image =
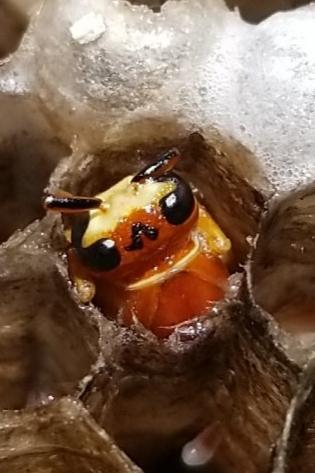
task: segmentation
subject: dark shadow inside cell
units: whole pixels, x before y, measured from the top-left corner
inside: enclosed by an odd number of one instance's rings
[[[280,11],[286,11],[300,7],[311,3],[311,0],[268,0],[262,1],[254,0],[225,0],[226,5],[231,9],[238,8],[243,19],[250,23],[257,24],[274,14]],[[161,8],[166,2],[168,0],[129,0],[130,3],[134,5],[146,5],[154,11],[156,12],[160,12]]]
[[[162,5],[168,0],[129,0],[129,4],[130,3],[133,5],[146,5],[150,8],[155,12],[160,12]]]
[[[18,47],[27,28],[28,24],[28,18],[20,11],[8,0],[2,0],[0,4],[0,61],[7,56],[15,51]]]
[[[296,334],[315,334],[315,268],[313,263],[315,256],[315,194],[314,185],[307,189],[295,192],[280,202],[274,203],[264,221],[253,257],[251,265],[251,275],[253,287],[253,295],[257,303],[272,315],[286,330]]]
[[[205,473],[224,473],[224,471],[215,461],[211,461],[201,466],[189,466],[184,464],[181,458],[181,449],[175,449],[171,451],[165,456],[163,456],[150,468],[146,468],[145,473]]]
[[[232,9],[237,8],[239,9],[241,15],[245,21],[255,24],[259,23],[274,14],[280,11],[286,11],[300,7],[312,2],[309,0],[266,0],[262,1],[256,0],[225,0],[228,7]]]
[[[23,132],[0,142],[0,216],[1,220],[0,237],[0,242],[7,239],[18,229],[22,229],[31,222],[36,219],[44,216],[42,204],[42,198],[43,190],[48,183],[49,177],[60,159],[70,153],[69,148],[58,140],[57,138],[47,137],[26,132]]]

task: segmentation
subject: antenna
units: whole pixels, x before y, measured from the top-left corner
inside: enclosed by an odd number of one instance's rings
[[[175,148],[173,148],[160,155],[157,160],[152,164],[150,164],[143,169],[136,175],[133,178],[131,182],[134,183],[140,183],[150,178],[157,178],[169,172],[174,168],[178,161],[180,157],[180,152]]]
[[[74,196],[65,192],[61,192],[56,194],[50,194],[44,197],[43,202],[43,206],[46,210],[51,211],[59,212],[67,214],[84,212],[95,209],[99,208],[105,204],[102,199],[90,197]]]

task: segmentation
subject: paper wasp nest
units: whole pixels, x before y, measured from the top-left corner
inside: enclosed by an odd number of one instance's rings
[[[315,61],[314,4],[293,10],[297,3],[271,2],[242,10],[265,20],[257,24],[246,22],[237,11],[230,11],[221,0],[151,2],[151,6],[119,0],[48,0],[9,4],[1,13],[0,24],[8,26],[19,10],[19,32],[26,30],[19,46],[16,36],[0,49],[0,180],[1,208],[0,337],[0,464],[0,472],[43,471],[88,473],[185,471],[198,460],[205,472],[248,473],[310,471],[315,465],[313,429],[313,370],[311,362],[299,382],[303,364],[310,357],[314,344],[314,236],[315,200],[314,121]],[[157,152],[176,145],[185,157],[180,171],[201,191],[206,205],[232,241],[238,259],[229,294],[208,319],[189,325],[162,342],[146,332],[123,328],[104,317],[94,305],[81,305],[69,279],[61,219],[42,212],[41,197],[45,187],[92,196],[151,160]],[[306,428],[303,422],[307,408],[311,414]]]

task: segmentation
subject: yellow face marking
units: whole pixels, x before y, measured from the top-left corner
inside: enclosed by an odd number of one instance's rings
[[[149,180],[143,183],[131,183],[132,176],[128,176],[106,191],[101,193],[96,196],[104,201],[104,205],[100,209],[96,209],[89,212],[90,218],[88,226],[82,240],[82,246],[87,247],[92,244],[100,238],[109,237],[114,231],[118,224],[134,212],[150,206],[158,205],[160,199],[175,189],[175,185],[172,181],[164,182],[157,182]]]
[[[199,216],[197,224],[197,229],[205,239],[206,249],[215,255],[223,257],[228,254],[231,250],[231,242],[225,235],[221,229],[213,219],[203,207],[199,204]]]

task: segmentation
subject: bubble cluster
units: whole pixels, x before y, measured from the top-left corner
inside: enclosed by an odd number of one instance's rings
[[[1,68],[0,87],[5,94],[30,91],[39,99],[57,131],[69,144],[75,135],[81,145],[91,149],[98,148],[109,142],[120,143],[132,129],[133,136],[147,134],[149,140],[158,132],[156,125],[158,121],[166,134],[170,123],[190,131],[203,129],[205,137],[211,139],[210,129],[216,128],[224,135],[233,138],[249,149],[257,158],[265,174],[276,188],[286,190],[313,179],[315,175],[313,132],[315,113],[313,100],[315,85],[314,21],[315,5],[273,15],[258,25],[247,24],[237,12],[230,12],[221,0],[166,2],[155,12],[145,5],[133,5],[126,1],[76,0],[47,0],[37,17],[33,21],[20,50],[10,63]]]

